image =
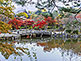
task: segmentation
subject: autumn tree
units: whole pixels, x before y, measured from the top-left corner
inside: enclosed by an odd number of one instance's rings
[[[12,26],[6,23],[4,23],[8,21],[9,21],[9,20],[14,18],[14,14],[12,10],[13,10],[14,6],[12,6],[12,1],[10,0],[0,0],[0,32],[3,33],[11,33],[9,31],[12,27]],[[3,22],[3,21],[4,21],[4,22]]]
[[[14,18],[14,14],[12,10],[14,9],[14,6],[10,4],[12,4],[12,1],[10,0],[0,0],[0,15],[8,18]]]

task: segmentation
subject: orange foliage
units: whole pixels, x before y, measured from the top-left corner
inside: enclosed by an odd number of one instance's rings
[[[81,14],[79,14],[75,17],[78,18],[80,18],[81,20]]]
[[[39,46],[46,46],[48,44],[44,42],[42,43],[38,42],[37,45],[37,46],[41,45]]]

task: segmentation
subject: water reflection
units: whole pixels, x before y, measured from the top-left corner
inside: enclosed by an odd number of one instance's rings
[[[54,60],[57,61],[81,61],[81,39],[80,38],[76,39],[68,38],[70,39],[65,38],[67,39],[62,39],[58,38],[60,39],[44,39],[44,41],[42,41],[39,39],[32,39],[32,41],[29,39],[24,40],[28,42],[23,42],[23,38],[21,42],[14,41],[16,42],[12,41],[14,42],[9,41],[5,42],[0,42],[0,58],[1,56],[0,60],[3,61],[46,61],[44,60],[49,61],[49,60],[54,61]],[[32,43],[29,43],[30,42]]]
[[[52,39],[51,41],[45,42],[37,42],[38,47],[40,44],[40,46],[44,46],[44,51],[49,51],[49,52],[54,48],[59,48],[59,47],[65,50],[69,50],[72,49],[74,53],[78,53],[81,54],[81,39],[71,39],[73,38],[69,39],[71,38],[65,40],[61,39],[62,40],[56,39]]]
[[[8,61],[13,61],[18,59],[16,59],[17,56],[20,56],[18,57],[19,58],[19,61],[22,61],[22,56],[26,55],[31,58],[30,59],[32,59],[30,52],[28,48],[24,48],[24,47],[22,47],[23,44],[21,44],[21,46],[17,46],[19,43],[16,42],[0,42],[0,52],[1,54],[0,55],[3,57],[4,56],[5,59],[0,58],[1,61],[3,61],[4,60],[5,61],[6,59],[8,59]],[[36,53],[32,52],[33,57],[35,57],[35,59],[37,59],[37,57],[36,57]],[[10,60],[10,58],[9,58],[11,56],[15,58]],[[17,44],[16,43],[17,43]],[[15,56],[16,56],[16,57]],[[20,57],[20,58],[19,58]]]

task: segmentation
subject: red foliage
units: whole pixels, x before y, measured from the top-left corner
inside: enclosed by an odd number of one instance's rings
[[[30,36],[28,34],[26,38],[30,38]]]
[[[33,28],[37,27],[35,28],[42,28],[46,25],[50,23],[52,24],[57,22],[55,21],[57,20],[53,20],[52,17],[48,17],[48,18],[43,19],[45,20],[34,22],[36,21],[31,20],[33,21],[29,20],[26,20],[22,21],[24,20],[19,20],[15,18],[14,19],[9,21],[8,24],[12,24],[13,27],[17,29],[20,29],[18,28],[22,26],[20,25],[28,26],[32,26]]]
[[[47,17],[49,18],[45,18],[45,21],[52,24],[53,23],[57,22],[51,18],[53,17]]]
[[[1,35],[1,31],[0,33]]]
[[[31,21],[25,21],[27,20],[23,21],[23,24],[26,25],[33,26],[34,22],[33,20]]]
[[[38,27],[41,28],[47,24],[46,21],[42,20],[43,21],[37,21],[35,25],[34,24],[33,29],[34,27]]]
[[[13,27],[17,29],[20,27],[18,26],[21,26],[23,22],[24,21],[17,20],[19,19],[14,18],[14,19],[9,21],[8,24],[12,24]]]
[[[14,19],[9,21],[8,24],[12,24],[13,27],[17,29],[22,25],[27,26],[28,25],[29,26],[33,26],[34,22],[35,21],[30,21],[24,20],[26,21],[16,19],[15,17]]]
[[[81,14],[79,14],[75,17],[78,18],[80,18],[81,20]]]

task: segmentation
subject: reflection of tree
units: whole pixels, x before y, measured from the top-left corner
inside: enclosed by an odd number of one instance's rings
[[[21,59],[23,58],[21,57],[23,54],[27,54],[28,57],[30,57],[30,60],[32,58],[30,52],[28,48],[21,47],[23,48],[19,47],[14,47],[14,44],[12,42],[11,44],[7,43],[0,43],[0,51],[3,56],[7,59],[9,58],[9,56],[13,54],[18,55],[22,58]],[[37,53],[32,52],[34,58],[37,59],[36,54]],[[16,57],[15,58],[16,60]]]
[[[54,48],[56,48],[60,47],[65,50],[66,50],[70,51],[68,50],[72,49],[74,53],[81,53],[81,41],[80,43],[79,39],[69,39],[65,41],[63,40],[54,40],[53,38],[53,40],[46,42],[41,42],[43,43],[38,42],[37,45],[44,46],[44,51],[50,51]],[[79,41],[79,42],[78,43],[78,41]]]
[[[61,47],[61,48],[69,50],[72,49],[74,53],[81,54],[81,44],[80,40],[79,42],[77,38],[76,40],[74,39],[70,39],[66,40],[67,41],[63,44],[65,45]]]
[[[41,43],[39,42],[38,41],[37,45],[44,46],[44,51],[51,51],[53,49],[51,48],[55,48],[58,47],[56,48],[63,46],[64,44],[64,40],[59,41],[61,40],[52,40],[50,41]]]
[[[12,44],[4,43],[6,44],[0,43],[0,50],[3,56],[4,56],[7,60],[9,56],[13,53],[18,54],[18,51],[17,53],[15,49],[14,49]]]

